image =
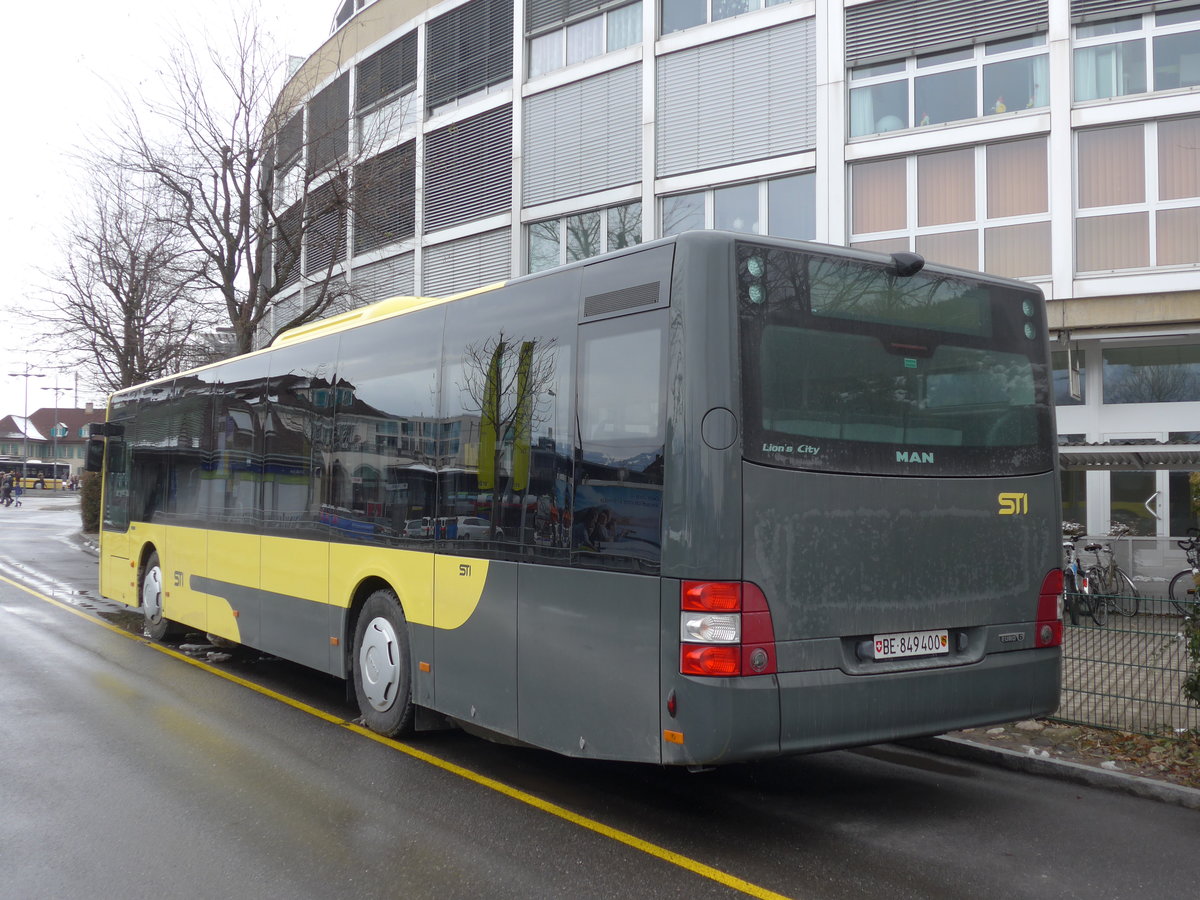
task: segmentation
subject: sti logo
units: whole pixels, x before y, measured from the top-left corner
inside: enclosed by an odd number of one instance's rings
[[[997,498],[999,506],[998,515],[1023,515],[1028,513],[1028,493],[1000,493]]]

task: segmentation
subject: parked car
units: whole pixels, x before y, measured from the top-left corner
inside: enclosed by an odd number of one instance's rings
[[[460,540],[486,540],[491,538],[491,523],[486,519],[470,516],[461,516],[454,520],[447,520],[448,526],[453,522],[454,536]],[[504,540],[504,532],[498,526],[495,531],[494,540]]]
[[[411,520],[407,521],[403,531],[403,536],[409,538],[431,538],[433,535],[433,519],[426,517],[424,518]]]

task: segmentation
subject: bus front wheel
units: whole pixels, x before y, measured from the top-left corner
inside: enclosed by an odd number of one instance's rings
[[[374,592],[367,599],[360,613],[356,627],[352,661],[354,689],[364,724],[373,731],[386,736],[394,736],[412,730],[413,708],[411,696],[411,671],[407,624],[397,597],[391,590],[382,589]]]
[[[141,604],[144,616],[144,635],[154,641],[162,641],[170,631],[171,622],[163,616],[162,570],[157,552],[153,552],[147,560],[142,572],[141,587]]]

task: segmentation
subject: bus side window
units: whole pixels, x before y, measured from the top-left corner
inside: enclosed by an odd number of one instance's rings
[[[123,439],[109,437],[107,449],[107,463],[103,518],[104,527],[122,532],[128,527],[129,475],[127,445]]]
[[[665,434],[665,354],[666,312],[662,311],[593,322],[581,328],[578,400],[579,431],[572,515],[571,543],[575,565],[594,565],[638,571],[657,571],[661,556],[662,493]]]

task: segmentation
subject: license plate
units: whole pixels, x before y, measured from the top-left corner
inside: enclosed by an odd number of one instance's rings
[[[948,631],[944,629],[874,635],[874,659],[886,659],[918,656],[948,654],[949,650]]]

